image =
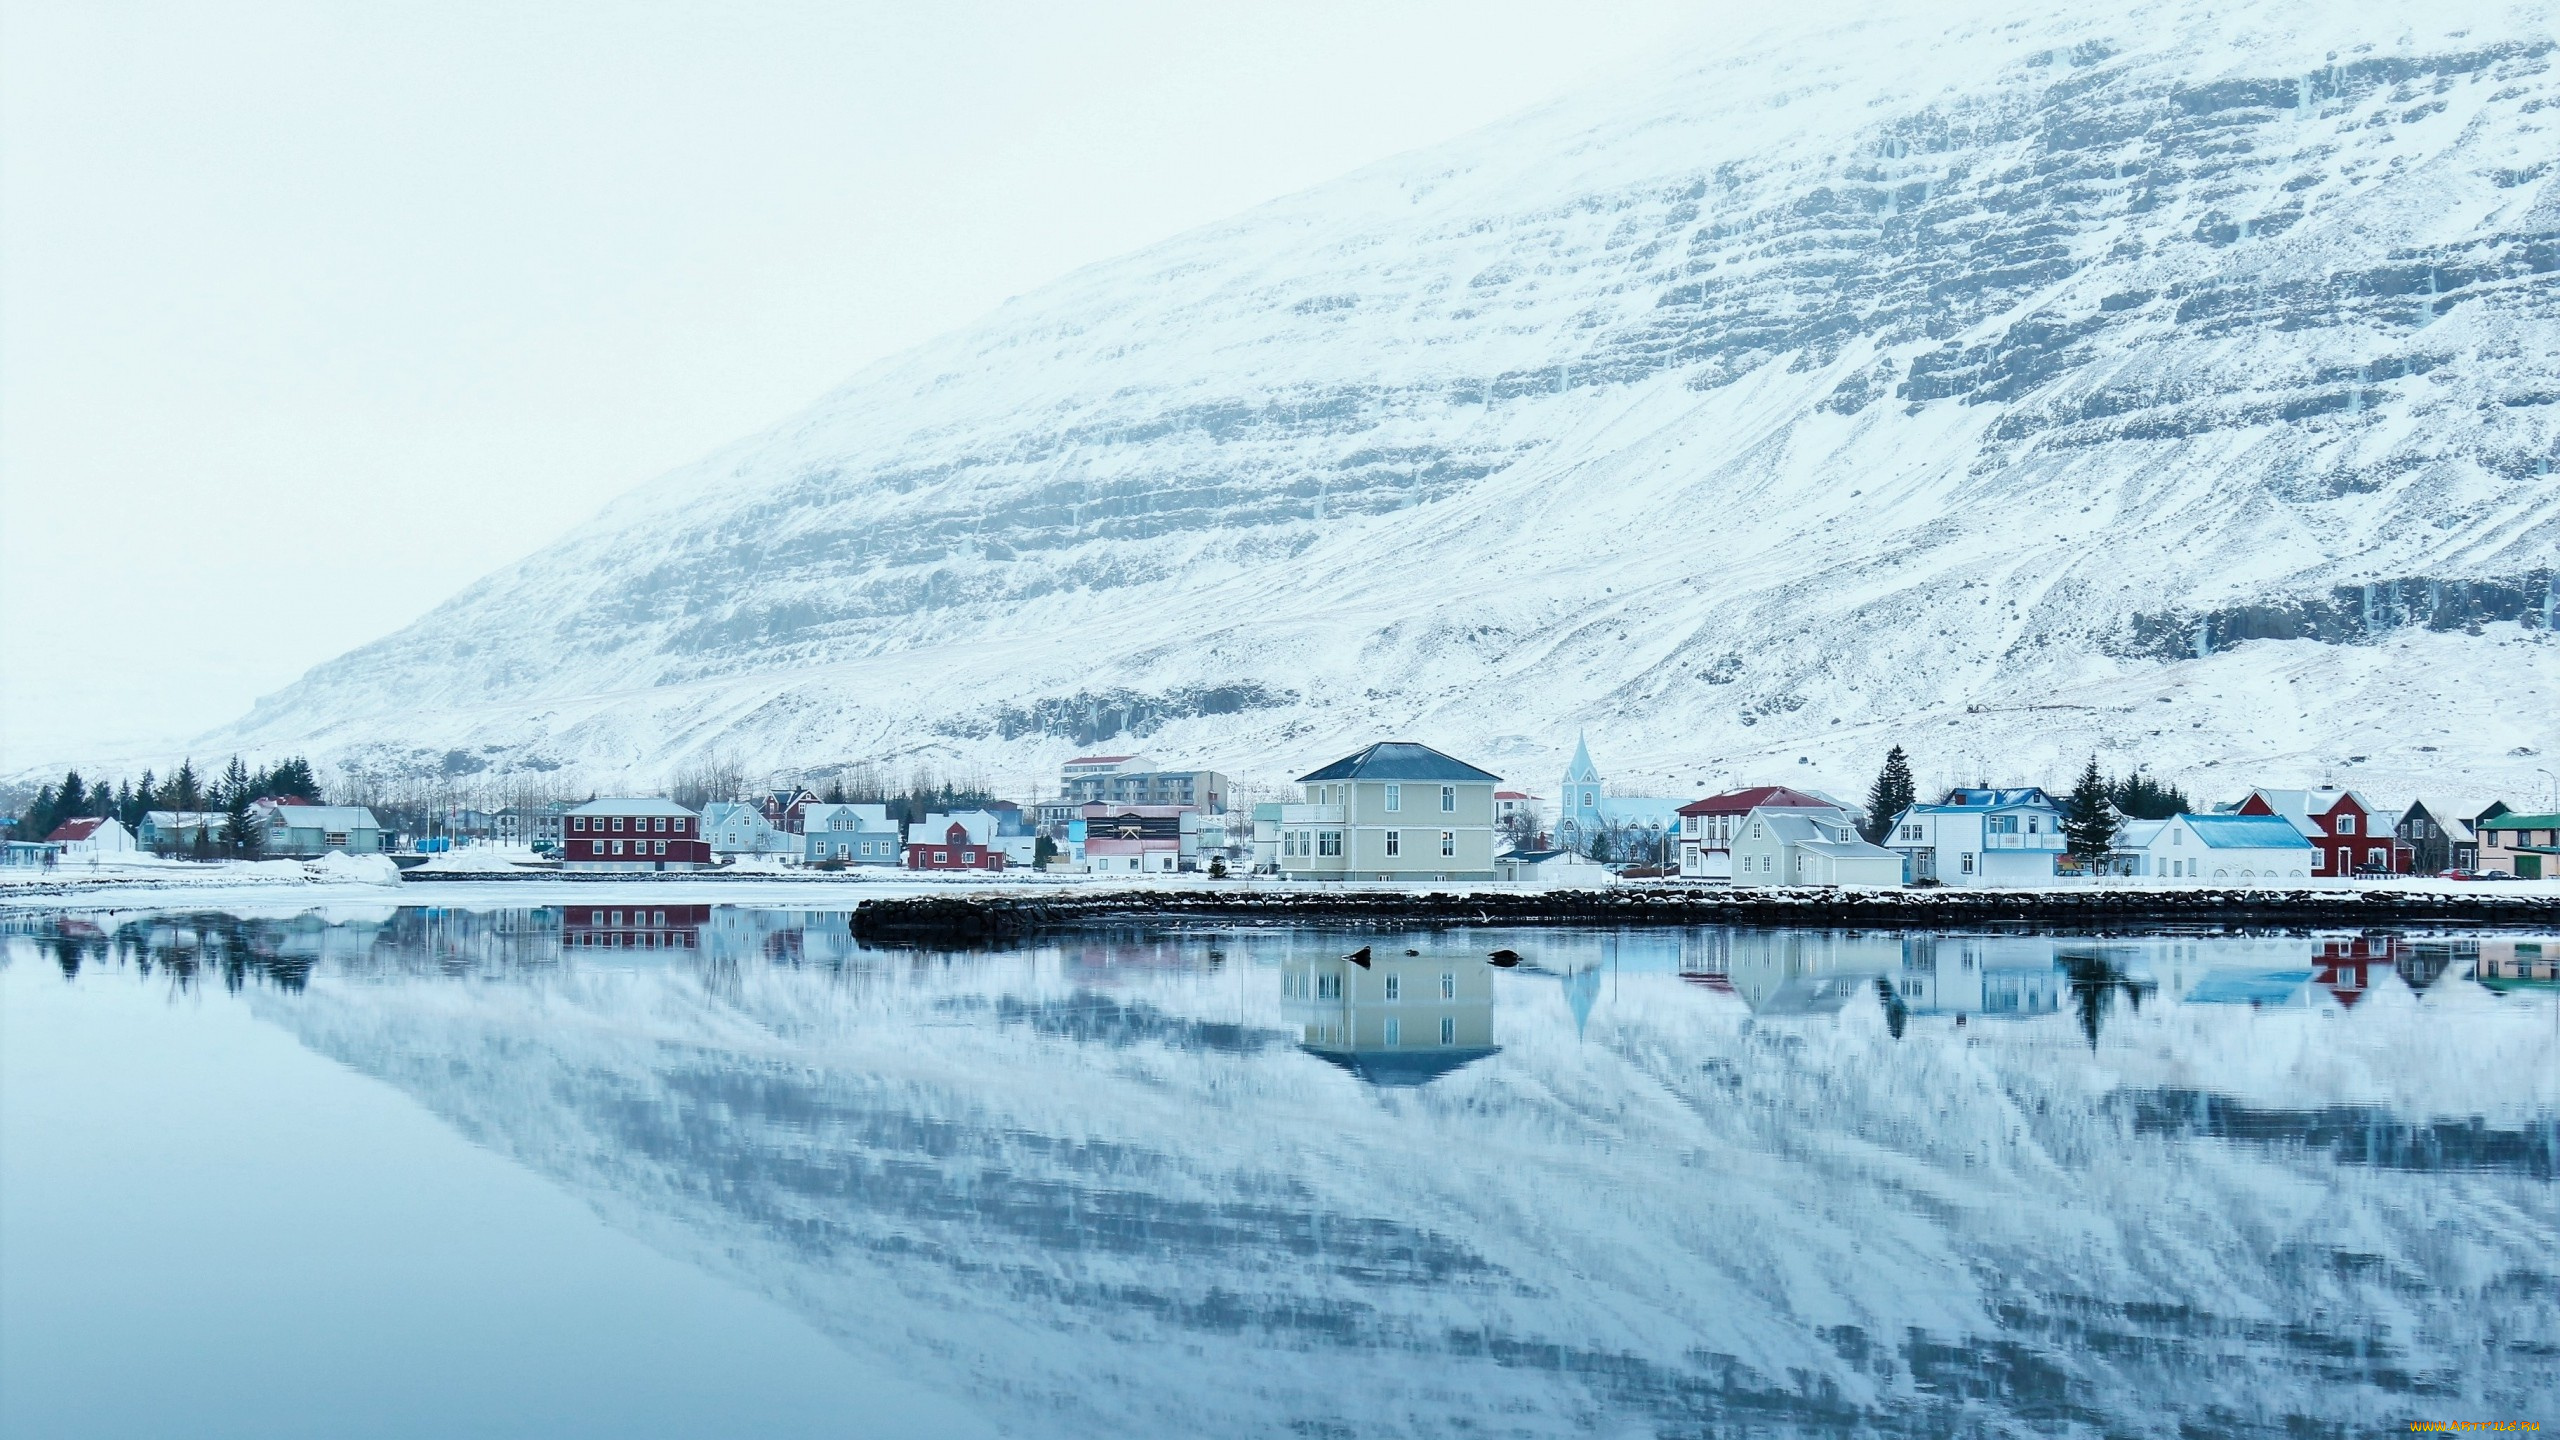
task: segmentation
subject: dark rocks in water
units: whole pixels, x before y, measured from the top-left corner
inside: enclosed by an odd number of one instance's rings
[[[1516,951],[1506,948],[1491,951],[1488,956],[1488,963],[1499,968],[1516,968],[1522,964],[1522,958]]]
[[[1371,968],[1372,958],[1372,946],[1364,945],[1342,958],[1365,969]]]

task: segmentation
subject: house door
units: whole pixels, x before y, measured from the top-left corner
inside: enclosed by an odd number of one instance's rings
[[[2520,854],[2515,857],[2515,872],[2520,879],[2538,879],[2542,877],[2542,857],[2534,854]]]

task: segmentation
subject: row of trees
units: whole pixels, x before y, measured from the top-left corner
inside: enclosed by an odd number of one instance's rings
[[[202,840],[205,849],[218,845],[228,854],[255,854],[260,836],[248,817],[259,799],[286,798],[318,802],[321,793],[313,768],[304,757],[292,757],[270,768],[253,769],[235,755],[218,777],[201,777],[186,759],[165,782],[149,769],[138,780],[89,782],[74,768],[57,784],[42,785],[12,823],[21,837],[40,839],[72,820],[93,817],[115,819],[128,830],[139,831],[146,811],[223,812],[222,838]]]
[[[2191,808],[2189,799],[2179,786],[2159,781],[2139,771],[2119,777],[2106,777],[2093,754],[2062,804],[2067,852],[2084,862],[2094,862],[2108,855],[2124,820],[2164,820]],[[1870,843],[1882,843],[1894,819],[1918,801],[1916,783],[1905,751],[1898,745],[1891,748],[1865,799],[1869,817],[1864,831]]]

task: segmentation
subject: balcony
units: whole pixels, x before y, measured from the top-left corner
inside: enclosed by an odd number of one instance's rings
[[[1982,837],[1985,849],[2004,850],[2049,851],[2058,852],[2065,848],[2066,837],[2058,833],[2012,834],[2005,833],[1991,833]]]
[[[1342,824],[1345,817],[1345,807],[1340,805],[1283,804],[1280,821],[1284,825],[1327,824]]]

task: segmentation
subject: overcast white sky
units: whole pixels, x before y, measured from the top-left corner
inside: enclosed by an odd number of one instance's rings
[[[258,5],[11,0],[0,23],[0,774],[181,739],[232,717],[312,664],[396,628],[475,577],[566,530],[622,489],[796,409],[867,362],[958,324],[1062,272],[1498,118],[1708,28],[1715,0],[1156,3]]]

